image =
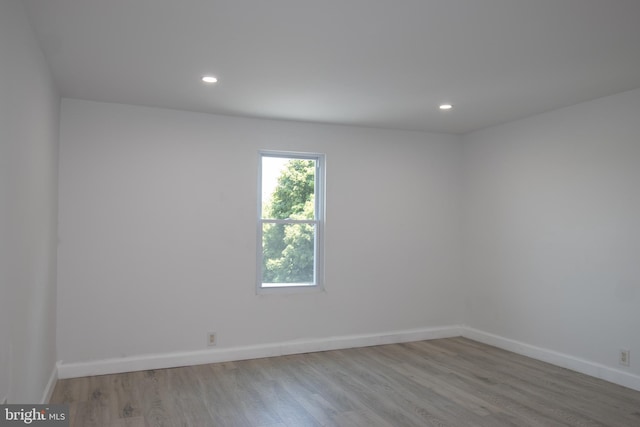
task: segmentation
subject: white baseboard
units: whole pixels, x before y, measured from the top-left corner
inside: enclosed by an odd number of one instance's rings
[[[461,336],[461,326],[450,326],[389,332],[377,334],[343,336],[309,340],[292,341],[261,345],[213,349],[163,354],[154,354],[76,363],[61,363],[58,367],[58,375],[60,379],[155,369],[252,359],[285,355],[389,344]]]
[[[59,367],[59,361],[54,367],[48,382],[46,386],[40,403],[43,404],[49,403],[52,395],[55,388],[56,383],[58,379]]]
[[[292,341],[261,345],[159,354],[152,354],[76,363],[58,363],[57,374],[53,372],[43,398],[43,403],[49,400],[57,378],[61,379],[165,368],[251,359],[323,351],[435,339],[461,336],[496,347],[562,367],[640,391],[640,376],[576,357],[503,337],[465,326],[451,326],[417,329],[375,334],[343,336],[309,340]]]
[[[640,376],[627,372],[572,356],[547,349],[538,347],[492,334],[468,327],[461,327],[461,335],[464,337],[538,360],[575,371],[636,390],[640,392]]]

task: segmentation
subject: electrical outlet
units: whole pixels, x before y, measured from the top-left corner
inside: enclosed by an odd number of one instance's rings
[[[630,350],[622,349],[621,349],[619,353],[619,364],[623,366],[630,366]]]
[[[210,347],[216,345],[216,335],[214,332],[210,332],[208,335],[207,345]]]

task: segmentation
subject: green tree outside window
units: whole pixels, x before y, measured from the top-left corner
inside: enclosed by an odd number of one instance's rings
[[[262,283],[314,283],[315,224],[305,223],[275,223],[263,222],[262,244],[263,248]],[[267,202],[263,204],[262,215],[264,219],[287,220],[315,220],[315,196],[316,164],[315,160],[299,159],[290,159],[285,165],[277,181],[277,185]]]

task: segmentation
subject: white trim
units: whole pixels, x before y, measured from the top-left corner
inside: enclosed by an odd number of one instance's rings
[[[43,404],[49,403],[55,388],[58,379],[58,375],[60,366],[60,362],[57,362],[54,367],[48,382],[44,390],[42,398],[40,403]]]
[[[293,341],[261,345],[227,348],[221,348],[197,351],[162,354],[153,354],[127,357],[123,358],[74,363],[61,363],[58,367],[58,377],[62,379],[86,376],[165,368],[251,359],[312,352],[371,346],[461,336],[461,330],[459,326],[450,326],[407,330],[373,334],[332,337],[320,339]]]
[[[310,285],[292,286],[287,284],[282,286],[264,286],[259,289],[256,294],[260,296],[277,294],[278,295],[299,294],[310,293],[325,293],[326,289],[317,285]]]
[[[52,374],[44,394],[43,403],[49,399],[57,379],[61,379],[126,372],[242,360],[323,351],[454,337],[460,336],[555,365],[636,390],[640,392],[640,376],[566,354],[528,344],[458,324],[449,326],[388,332],[387,333],[331,337],[322,339],[291,341],[270,344],[229,348],[220,348],[197,351],[141,355],[115,359],[108,359],[88,362],[68,363],[58,362],[57,373]]]
[[[461,328],[462,336],[473,340],[552,364],[626,387],[640,391],[640,376],[600,364],[566,354],[528,344],[465,326]]]
[[[304,293],[309,292],[309,288],[316,292],[324,292],[324,235],[325,207],[326,155],[322,153],[267,150],[258,150],[258,158],[257,217],[256,264],[256,295],[282,293]],[[265,219],[262,215],[262,165],[264,157],[270,157],[307,160],[314,160],[316,165],[314,195],[315,193],[315,207],[314,212],[315,216],[313,220],[285,220]],[[315,225],[314,252],[314,272],[313,283],[298,286],[294,284],[278,286],[263,286],[262,280],[263,254],[262,241],[263,227],[264,223],[287,224],[294,224],[298,223]]]

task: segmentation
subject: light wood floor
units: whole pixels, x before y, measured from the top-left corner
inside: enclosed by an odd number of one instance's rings
[[[80,427],[233,426],[246,427],[361,426],[366,427],[433,426],[472,427],[529,426],[640,426],[640,392],[635,391],[462,338],[427,341],[178,368],[61,380],[56,386],[51,403],[70,403],[71,426]]]

